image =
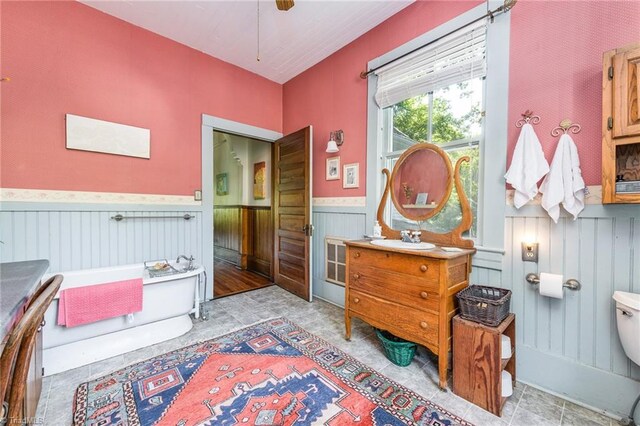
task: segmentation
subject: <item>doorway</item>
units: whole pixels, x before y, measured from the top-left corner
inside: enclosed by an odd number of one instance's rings
[[[273,179],[272,233],[273,243],[270,249],[273,255],[272,268],[273,283],[311,302],[312,293],[311,264],[312,255],[311,244],[313,228],[311,222],[312,130],[311,125],[283,137],[282,133],[237,122],[218,117],[202,114],[202,175],[201,188],[202,222],[201,227],[203,262],[205,269],[214,279],[212,285],[207,285],[206,274],[203,286],[206,290],[206,301],[214,299],[215,276],[217,272],[214,267],[214,203],[216,191],[214,169],[214,131],[270,142],[275,147],[272,167]],[[295,248],[302,240],[304,249],[296,252]],[[297,286],[288,285],[292,279],[299,281]],[[305,195],[297,201],[301,190]],[[300,221],[307,222],[300,226],[295,226]],[[198,200],[198,190],[195,198]]]
[[[214,298],[245,292],[272,285],[273,269],[273,236],[271,202],[271,177],[272,143],[222,131],[213,131],[213,186],[214,190],[213,217]]]

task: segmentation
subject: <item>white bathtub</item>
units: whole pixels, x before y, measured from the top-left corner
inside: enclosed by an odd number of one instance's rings
[[[129,322],[126,316],[120,316],[92,323],[69,328],[57,325],[58,294],[45,314],[45,325],[43,329],[43,363],[45,376],[55,374],[84,365],[105,359],[180,336],[192,328],[192,322],[188,314],[193,311],[198,317],[200,276],[205,269],[198,265],[193,271],[151,279],[141,263],[122,266],[63,272],[64,279],[60,290],[71,288],[143,277],[143,310],[133,314],[133,321]],[[178,266],[183,267],[187,262],[183,261]]]

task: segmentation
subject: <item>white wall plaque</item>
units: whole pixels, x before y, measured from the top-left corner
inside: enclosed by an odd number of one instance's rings
[[[80,150],[143,158],[150,158],[150,130],[142,128],[99,120],[70,114],[66,114],[66,148]]]

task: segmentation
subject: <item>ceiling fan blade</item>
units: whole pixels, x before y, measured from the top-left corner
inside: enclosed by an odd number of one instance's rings
[[[276,0],[276,3],[278,10],[284,11],[288,11],[290,9],[294,6],[294,0]]]

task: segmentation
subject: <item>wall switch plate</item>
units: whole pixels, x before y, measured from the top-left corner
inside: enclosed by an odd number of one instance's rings
[[[539,243],[522,242],[522,261],[527,262],[538,262],[538,253]]]
[[[201,201],[202,199],[202,194],[201,190],[195,190],[194,193],[194,200],[197,201]]]

